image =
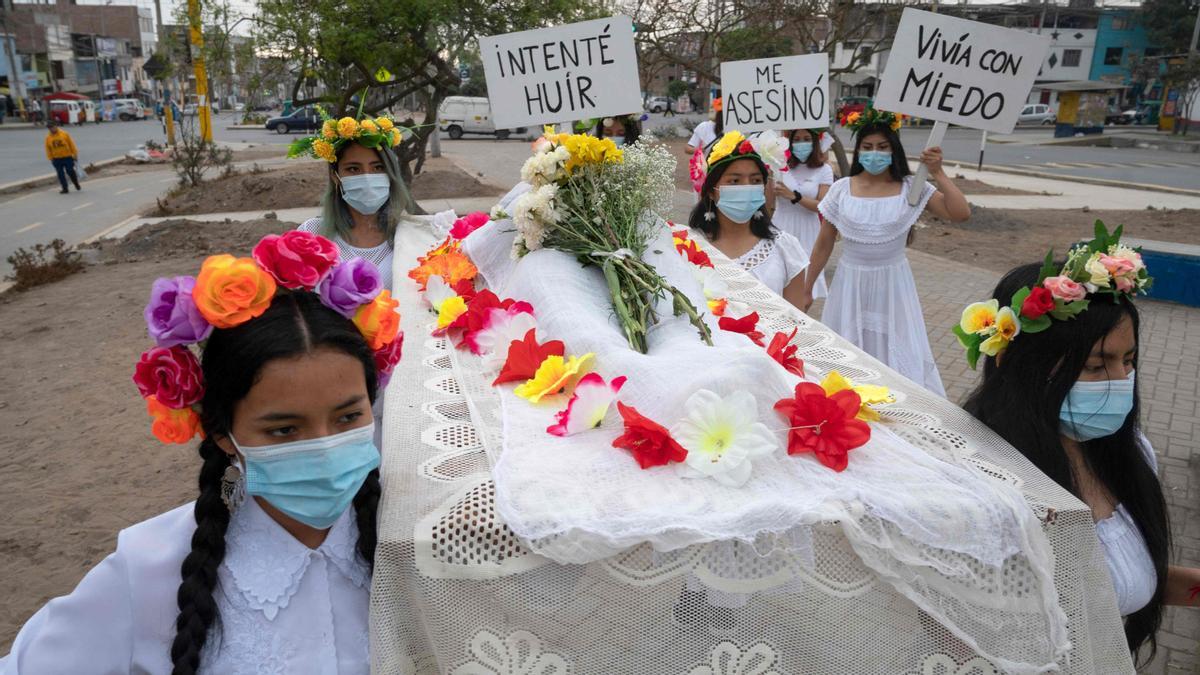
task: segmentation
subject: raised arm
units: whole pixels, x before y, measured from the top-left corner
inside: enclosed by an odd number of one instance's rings
[[[940,147],[926,148],[922,153],[920,161],[928,167],[930,179],[934,181],[938,191],[930,198],[926,206],[926,211],[937,217],[954,222],[966,222],[971,216],[970,206],[966,198],[953,181],[945,172],[942,165],[942,151]]]

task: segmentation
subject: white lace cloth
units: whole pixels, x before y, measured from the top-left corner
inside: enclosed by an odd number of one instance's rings
[[[777,229],[795,236],[807,254],[811,254],[820,229],[820,218],[818,213],[783,198],[776,201],[776,210],[772,220]],[[818,196],[820,185],[832,185],[834,178],[832,167],[824,163],[816,170],[800,164],[780,174],[781,180],[786,187],[805,197],[814,199]],[[813,299],[825,298],[829,293],[824,270],[813,287]]]
[[[341,515],[318,550],[305,547],[272,520],[251,498],[232,516],[226,537],[226,556],[218,571],[219,585],[214,593],[220,616],[202,653],[201,672],[237,675],[345,674],[369,672],[367,632],[370,571],[355,551],[357,535],[352,509]],[[61,675],[67,673],[169,673],[181,564],[191,549],[191,538],[195,529],[194,504],[188,504],[121,531],[116,551],[91,570],[71,594],[50,601],[23,626],[8,656],[0,660],[0,675]]]
[[[378,673],[509,674],[660,673],[664,675],[854,673],[995,675],[1002,666],[979,655],[1026,641],[1031,655],[1047,643],[1048,630],[1023,609],[1038,604],[1039,578],[1015,556],[996,569],[978,568],[994,585],[980,593],[929,570],[898,579],[922,586],[921,592],[947,591],[934,611],[964,615],[976,625],[955,631],[896,588],[896,576],[886,571],[890,552],[853,543],[846,530],[872,527],[870,513],[840,521],[821,521],[772,550],[731,541],[697,544],[661,553],[641,544],[587,564],[560,564],[533,552],[499,515],[490,459],[500,456],[506,434],[496,391],[471,357],[428,335],[433,318],[409,283],[396,290],[410,341],[389,391],[384,435],[383,494],[371,617],[373,669]],[[920,467],[935,459],[974,479],[982,472],[989,482],[1019,491],[1041,525],[1022,534],[1046,538],[1054,548],[1053,573],[1072,648],[1056,664],[1069,673],[1130,673],[1132,668],[1089,509],[1035,470],[1027,460],[966,413],[901,377],[785,303],[738,266],[710,250],[733,300],[751,305],[763,317],[760,328],[768,333],[799,328],[796,342],[809,370],[817,374],[835,368],[857,381],[887,383],[899,399],[884,410],[885,427],[927,454]],[[398,245],[398,269],[404,270],[435,241],[414,236]],[[504,235],[501,228],[483,228],[466,240],[474,261]],[[505,246],[495,257],[497,277],[518,280]],[[961,636],[1000,633],[998,640],[971,646]],[[888,543],[904,544],[890,528],[866,533],[867,538],[885,532]],[[670,341],[656,329],[652,340]],[[955,563],[979,564],[958,556]]]
[[[780,295],[796,276],[802,274],[809,264],[808,254],[799,241],[788,232],[777,232],[775,239],[761,239],[748,251],[736,260],[741,267],[752,274],[768,288]]]
[[[907,177],[899,195],[881,198],[863,198],[852,195],[850,177],[835,182],[818,207],[824,217],[837,227],[843,238],[843,249],[822,315],[822,322],[844,338],[915,382],[944,397],[945,392],[929,343],[917,289],[905,252],[907,233],[916,222],[935,190],[926,182],[918,205],[910,206],[905,198],[911,179]]]

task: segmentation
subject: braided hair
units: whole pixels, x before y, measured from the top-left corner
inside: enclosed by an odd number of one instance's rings
[[[231,329],[214,329],[205,347],[201,363],[206,386],[200,414],[205,437],[198,448],[202,463],[199,479],[199,492],[194,511],[196,526],[191,542],[191,550],[181,565],[181,582],[177,592],[178,613],[170,653],[174,675],[192,675],[199,670],[202,652],[219,612],[213,594],[226,550],[225,537],[231,514],[221,498],[221,479],[231,460],[214,439],[229,435],[233,425],[233,409],[249,393],[263,367],[271,361],[310,353],[318,348],[333,349],[358,359],[363,367],[370,400],[375,401],[377,378],[372,352],[353,322],[323,305],[313,293],[298,291],[280,293],[262,315]],[[358,531],[357,552],[372,569],[377,538],[376,511],[381,493],[378,468],[370,473],[353,500]]]

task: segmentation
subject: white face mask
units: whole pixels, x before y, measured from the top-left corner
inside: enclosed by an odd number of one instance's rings
[[[387,201],[390,195],[390,180],[387,174],[379,173],[377,174],[367,174],[340,178],[342,196],[348,205],[356,211],[364,215],[371,215],[376,213]]]

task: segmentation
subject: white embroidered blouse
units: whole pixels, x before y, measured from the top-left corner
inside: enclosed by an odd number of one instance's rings
[[[226,555],[218,571],[218,583],[214,595],[221,616],[211,629],[202,655],[201,672],[228,674],[344,674],[369,672],[368,627],[369,567],[356,553],[357,529],[352,508],[343,513],[319,548],[310,549],[294,539],[249,497],[232,516],[226,536]],[[121,531],[116,550],[91,570],[71,594],[49,601],[20,631],[9,655],[0,660],[0,675],[57,675],[65,673],[171,673],[170,651],[178,610],[176,600],[182,561],[190,551],[195,524],[191,503]]]

